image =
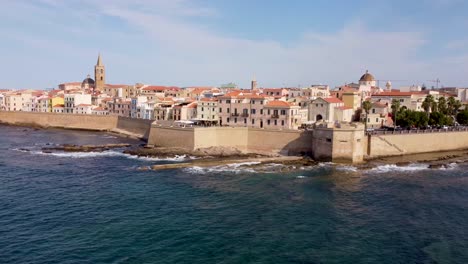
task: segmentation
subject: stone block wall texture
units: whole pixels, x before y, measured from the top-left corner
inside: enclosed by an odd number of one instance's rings
[[[159,147],[174,147],[183,148],[189,150],[193,150],[195,145],[194,133],[194,128],[163,127],[155,126],[153,125],[150,130],[148,140],[148,145]]]
[[[139,136],[141,138],[147,140],[149,136],[151,125],[153,121],[153,120],[138,119],[126,117],[118,117],[116,128],[120,130],[123,130]]]
[[[110,131],[116,127],[118,118],[117,116],[107,116],[87,115],[48,113],[18,112],[0,111],[0,122],[19,125],[34,125],[44,127],[52,127],[74,129],[81,129],[101,131]]]
[[[380,135],[373,135],[370,137],[368,151],[368,157],[372,158],[384,156],[390,156],[421,153],[464,149],[468,148],[468,131],[458,131],[456,132],[424,133],[412,134],[402,134]]]

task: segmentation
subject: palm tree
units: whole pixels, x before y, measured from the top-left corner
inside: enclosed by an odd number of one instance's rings
[[[458,112],[458,111],[461,107],[462,106],[460,101],[455,99],[456,98],[452,96],[448,98],[447,103],[447,107],[448,111],[447,111],[449,115],[453,115],[455,116]]]
[[[447,110],[448,114],[453,115],[454,115],[454,106],[456,102],[455,98],[452,96],[450,96],[447,101]]]
[[[372,103],[369,101],[365,101],[362,103],[362,107],[366,114],[365,121],[365,129],[367,132],[368,116],[369,112],[372,107]]]
[[[392,113],[393,117],[394,127],[396,127],[397,114],[400,108],[400,101],[397,99],[393,99],[392,101],[391,110],[392,108]]]
[[[446,101],[445,97],[440,97],[438,100],[438,105],[437,103],[438,109],[438,111],[445,115],[446,114],[448,113],[447,100]]]
[[[434,97],[431,95],[427,95],[422,104],[422,107],[429,117],[431,111],[434,103]]]

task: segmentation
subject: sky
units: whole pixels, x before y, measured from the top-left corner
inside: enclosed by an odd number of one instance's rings
[[[114,84],[130,84],[141,83],[158,85],[195,86],[219,85],[231,82],[247,88],[254,77],[260,87],[304,87],[314,84],[328,84],[332,87],[357,81],[367,69],[383,84],[390,79],[394,86],[417,84],[436,85],[430,80],[441,79],[441,86],[468,87],[468,1],[460,0],[313,0],[104,0],[0,0],[0,59],[0,89],[35,89],[52,88],[63,82],[81,81],[91,74],[99,52],[106,67],[106,82]]]

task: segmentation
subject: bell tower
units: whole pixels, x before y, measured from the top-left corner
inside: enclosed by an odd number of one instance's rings
[[[102,91],[104,87],[105,83],[105,67],[102,63],[101,55],[99,54],[98,56],[97,63],[95,66],[95,90],[100,91]]]

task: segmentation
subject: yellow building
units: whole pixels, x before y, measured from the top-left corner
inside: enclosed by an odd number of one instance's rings
[[[53,107],[57,105],[64,105],[64,96],[62,95],[54,95],[49,97],[48,112],[53,112]]]
[[[342,95],[342,101],[344,102],[344,106],[347,107],[351,108],[355,111],[361,107],[361,96],[359,92],[344,92]]]

